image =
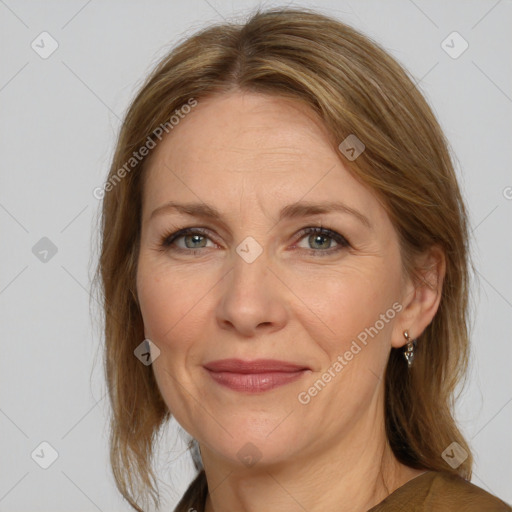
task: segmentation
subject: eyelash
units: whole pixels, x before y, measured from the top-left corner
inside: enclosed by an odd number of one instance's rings
[[[300,242],[306,235],[316,234],[325,236],[333,239],[339,246],[327,250],[301,249],[319,257],[330,255],[350,246],[350,244],[345,237],[335,231],[319,226],[321,227],[309,227],[301,230],[300,235],[296,243]],[[166,251],[171,249],[180,252],[195,255],[199,255],[202,249],[195,249],[171,248],[173,243],[180,238],[189,235],[199,235],[208,238],[206,229],[202,228],[186,228],[173,232],[168,232],[161,236],[160,245],[161,250]]]

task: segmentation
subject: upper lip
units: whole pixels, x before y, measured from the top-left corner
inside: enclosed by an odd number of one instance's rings
[[[307,366],[279,360],[267,359],[244,360],[238,359],[224,359],[210,362],[204,365],[205,368],[211,371],[218,372],[225,372],[240,373],[244,374],[253,373],[284,372],[289,373],[309,369]]]

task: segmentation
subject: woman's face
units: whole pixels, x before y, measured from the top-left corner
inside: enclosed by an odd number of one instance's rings
[[[269,463],[300,458],[374,427],[383,417],[383,375],[391,346],[403,346],[403,314],[399,313],[410,292],[409,280],[402,279],[398,237],[385,211],[373,194],[352,176],[343,165],[344,156],[333,149],[321,124],[300,103],[260,94],[235,92],[203,99],[153,151],[144,188],[141,243],[136,286],[146,335],[161,351],[152,366],[162,396],[177,421],[200,442],[203,452],[248,466],[259,460]],[[262,362],[242,367],[231,361],[216,366],[209,363],[234,359],[250,363],[256,360],[276,360],[297,365],[290,367]],[[172,239],[167,235],[189,227],[199,230]],[[184,206],[164,208],[170,202]],[[312,232],[320,227],[330,231]]]

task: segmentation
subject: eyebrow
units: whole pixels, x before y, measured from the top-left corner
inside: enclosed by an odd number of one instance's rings
[[[290,204],[282,208],[279,215],[279,220],[298,218],[327,213],[338,212],[352,215],[360,221],[366,228],[372,229],[372,225],[367,217],[357,210],[343,203],[334,201],[318,203],[303,201]],[[149,220],[153,219],[156,216],[175,211],[187,215],[204,218],[210,218],[221,221],[223,218],[222,214],[215,208],[205,203],[179,203],[170,201],[155,209],[151,214]]]

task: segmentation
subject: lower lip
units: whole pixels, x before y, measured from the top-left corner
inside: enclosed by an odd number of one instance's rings
[[[267,391],[286,384],[296,381],[311,370],[304,370],[292,372],[275,372],[247,374],[227,372],[215,372],[207,370],[210,375],[215,381],[221,385],[236,391],[254,393]]]

